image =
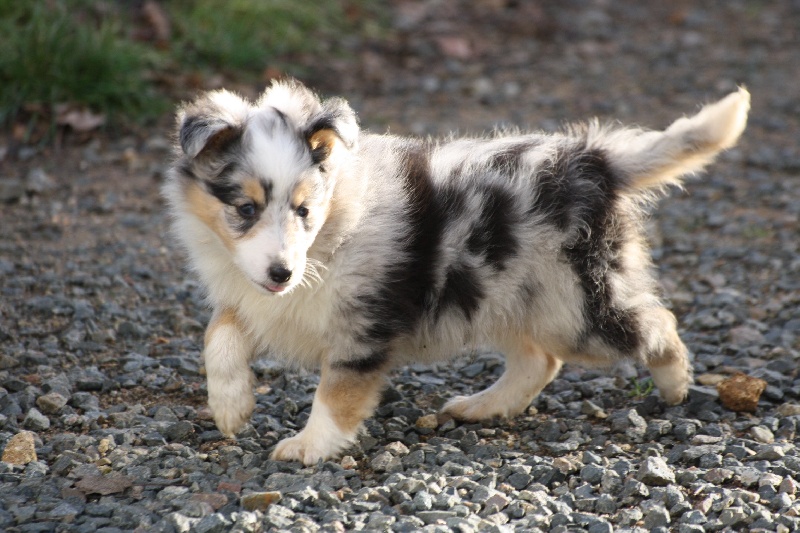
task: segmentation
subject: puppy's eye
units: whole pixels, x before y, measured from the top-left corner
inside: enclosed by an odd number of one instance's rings
[[[306,218],[308,216],[309,212],[308,208],[304,206],[300,205],[296,210],[297,215],[302,218]]]
[[[255,217],[257,213],[256,206],[252,203],[246,203],[236,207],[238,213],[242,218],[249,219]]]

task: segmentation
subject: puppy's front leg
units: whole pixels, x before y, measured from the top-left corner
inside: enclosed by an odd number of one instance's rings
[[[245,336],[233,310],[229,308],[221,308],[216,310],[206,331],[205,338],[204,359],[207,376],[208,402],[219,430],[227,436],[233,436],[251,416],[255,403],[253,391],[253,375],[249,365],[252,349]]]
[[[272,454],[272,459],[283,460],[298,460],[308,465],[315,464],[319,459],[326,460],[336,455],[355,441],[362,421],[371,415],[379,402],[380,394],[385,382],[385,373],[382,369],[366,370],[339,364],[330,364],[326,362],[322,367],[320,384],[315,394],[310,415],[305,428],[296,435],[279,442]]]

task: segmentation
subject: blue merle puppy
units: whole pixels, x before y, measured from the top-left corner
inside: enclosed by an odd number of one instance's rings
[[[220,431],[233,436],[249,418],[254,407],[252,358],[267,354],[295,366],[319,368],[322,376],[305,429],[276,445],[273,458],[312,463],[335,456],[354,441],[364,419],[372,415],[389,371],[411,361],[433,362],[478,349],[494,349],[506,355],[505,373],[491,387],[472,396],[454,396],[442,410],[457,419],[476,420],[520,414],[556,375],[564,361],[599,367],[627,358],[648,366],[664,400],[671,405],[683,401],[692,377],[686,349],[676,331],[676,320],[658,297],[649,254],[642,235],[643,209],[661,189],[702,168],[721,151],[735,144],[746,123],[750,96],[743,88],[658,132],[587,124],[561,134],[526,133],[434,141],[362,132],[350,106],[340,98],[321,100],[297,81],[275,82],[255,104],[226,91],[211,92],[182,107],[178,115],[176,158],[163,192],[173,218],[173,232],[206,289],[213,316],[206,332],[204,355],[210,406]]]

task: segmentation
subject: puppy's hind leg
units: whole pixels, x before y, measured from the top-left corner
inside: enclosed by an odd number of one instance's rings
[[[529,339],[525,339],[516,349],[507,350],[506,356],[506,370],[499,380],[486,390],[470,396],[458,396],[451,399],[443,408],[442,412],[460,420],[476,421],[496,417],[511,417],[524,411],[547,384],[553,380],[562,366],[562,361],[550,355]]]
[[[644,318],[646,330],[650,331],[649,348],[646,363],[651,373],[654,382],[665,402],[671,405],[679,404],[686,398],[689,386],[692,382],[692,371],[689,360],[687,349],[679,337],[676,328],[676,321],[674,315],[666,309],[660,308],[652,311]]]

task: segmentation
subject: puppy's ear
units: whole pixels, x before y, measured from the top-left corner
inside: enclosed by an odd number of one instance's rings
[[[222,90],[209,93],[190,104],[183,107],[178,114],[178,139],[180,147],[184,154],[194,159],[201,154],[209,154],[219,153],[241,137],[250,107],[248,103],[236,95],[227,91]]]
[[[318,164],[328,159],[339,145],[352,152],[357,149],[359,130],[355,113],[346,101],[340,98],[333,98],[322,102],[322,109],[316,116],[312,117],[304,132],[307,141],[310,147],[314,163]]]
[[[308,142],[315,164],[327,160],[341,147],[351,151],[357,148],[359,129],[355,113],[344,99],[334,98],[323,101],[300,82],[294,79],[284,79],[273,83],[265,92],[256,105],[260,108],[270,106],[280,110],[298,129]]]

